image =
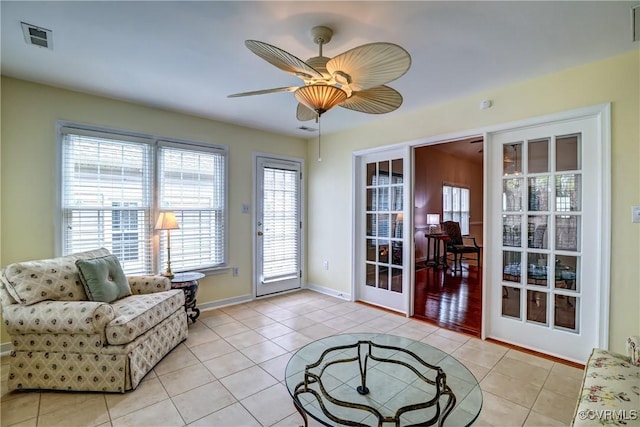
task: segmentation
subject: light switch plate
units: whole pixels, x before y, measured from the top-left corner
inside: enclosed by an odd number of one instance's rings
[[[636,223],[640,223],[640,206],[632,206],[632,222]]]

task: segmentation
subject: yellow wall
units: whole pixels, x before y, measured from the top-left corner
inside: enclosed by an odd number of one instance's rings
[[[640,50],[630,53],[539,78],[475,94],[440,105],[402,114],[393,113],[370,125],[322,137],[322,162],[316,162],[317,144],[309,144],[308,220],[309,224],[307,264],[308,282],[350,294],[352,250],[352,153],[357,150],[409,141],[569,110],[608,102],[612,103],[612,246],[611,273],[610,346],[615,351],[624,352],[624,339],[631,334],[640,334],[640,287],[637,282],[640,275],[640,224],[631,224],[631,206],[640,204]],[[479,110],[479,103],[485,99],[492,99],[495,106],[486,110]],[[329,111],[322,118],[328,121],[335,112]],[[329,261],[330,270],[324,270],[322,262]]]
[[[302,158],[306,157],[306,143],[303,139],[292,138],[105,98],[44,86],[2,76],[1,87],[1,151],[1,216],[0,267],[18,261],[54,257],[55,163],[55,120],[65,120],[110,128],[197,141],[229,145],[229,263],[239,268],[239,277],[232,277],[230,272],[206,277],[201,282],[198,294],[198,304],[252,294],[252,254],[251,215],[241,213],[242,203],[252,204],[252,152],[268,152]],[[0,341],[5,344],[9,339],[3,326]]]

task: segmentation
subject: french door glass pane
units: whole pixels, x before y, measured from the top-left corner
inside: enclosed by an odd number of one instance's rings
[[[536,177],[529,178],[528,193],[529,194],[528,201],[528,207],[529,211],[549,211],[549,193],[550,189],[549,184],[549,176],[538,176]]]
[[[572,290],[579,290],[578,276],[577,272],[579,272],[579,256],[556,255],[555,266],[554,265],[555,273],[555,286],[556,288]]]
[[[574,215],[570,216],[564,215],[558,215],[556,218],[556,228],[555,232],[556,240],[556,249],[570,251],[578,251],[579,245],[579,241],[578,237],[580,234],[580,217]]]
[[[559,212],[573,212],[581,210],[581,174],[563,174],[556,176],[555,184],[556,200],[555,210]]]
[[[521,247],[521,227],[522,215],[503,215],[503,246],[517,247]]]
[[[580,155],[581,135],[570,135],[566,136],[560,136],[556,138],[556,171],[569,171],[578,170],[581,168],[580,159]]]
[[[547,227],[548,225],[548,216],[544,215],[528,215],[528,248],[548,249]]]
[[[578,314],[577,306],[579,301],[577,297],[555,294],[555,305],[554,326],[561,328],[568,329],[572,331],[577,331],[577,312]]]
[[[521,283],[521,253],[513,251],[503,251],[503,281],[508,282],[512,282]]]
[[[528,142],[528,173],[543,173],[549,171],[549,155],[548,151],[549,143],[549,138]]]
[[[533,285],[546,287],[548,282],[548,257],[546,254],[532,253],[528,253],[527,259],[528,263],[527,272],[527,283]]]
[[[547,303],[548,294],[544,292],[528,290],[527,293],[527,320],[533,322],[544,324],[548,324],[547,315]]]
[[[506,144],[503,147],[503,175],[509,175],[522,174],[522,142],[518,142],[520,143]]]
[[[521,178],[509,178],[503,180],[503,205],[502,207],[503,211],[512,212],[518,212],[522,211],[523,184],[524,180]]]
[[[512,317],[520,319],[521,317],[521,289],[519,288],[507,286],[502,286],[502,315],[505,316]]]

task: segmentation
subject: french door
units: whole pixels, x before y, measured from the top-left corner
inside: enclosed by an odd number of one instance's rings
[[[256,297],[294,289],[301,287],[302,265],[302,233],[301,195],[302,187],[302,162],[267,157],[256,156],[256,169],[255,262],[255,287]]]
[[[358,157],[356,188],[357,195],[356,210],[358,216],[356,228],[356,248],[355,299],[407,314],[409,305],[410,269],[410,256],[407,208],[409,198],[407,180],[410,176],[409,148],[399,149],[362,155]]]
[[[602,240],[603,191],[602,178],[602,140],[596,118],[588,117],[489,134],[485,145],[490,163],[490,194],[487,199],[491,221],[487,260],[491,263],[487,283],[487,336],[566,359],[585,362],[592,348],[600,345],[599,323],[603,315],[598,302],[602,293],[602,248],[607,246]]]

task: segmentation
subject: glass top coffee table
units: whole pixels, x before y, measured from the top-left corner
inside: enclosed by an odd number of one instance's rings
[[[482,392],[476,379],[466,367],[452,356],[425,343],[398,336],[382,334],[361,333],[330,336],[313,342],[299,349],[290,359],[285,372],[286,384],[295,406],[307,426],[307,415],[327,426],[343,425],[358,426],[390,426],[435,425],[468,426],[477,418],[482,406]]]

